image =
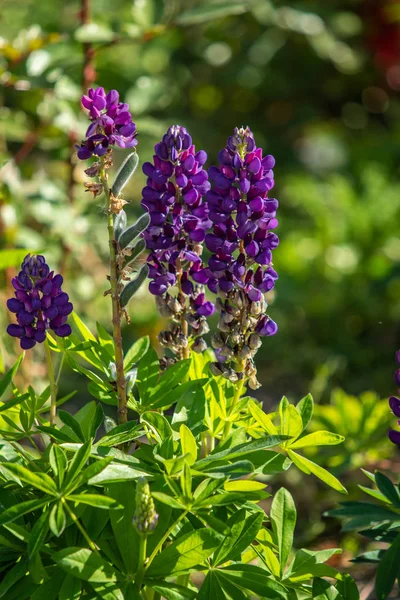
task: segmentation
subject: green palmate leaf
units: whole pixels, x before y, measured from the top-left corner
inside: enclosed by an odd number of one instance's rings
[[[345,438],[338,434],[327,431],[317,431],[300,438],[293,442],[294,443],[289,442],[288,445],[292,448],[299,448],[311,446],[336,445],[343,442]]]
[[[140,361],[149,349],[150,345],[150,340],[148,335],[137,340],[129,349],[124,358],[124,370],[129,371],[133,366],[135,364]]]
[[[201,5],[181,13],[177,19],[177,23],[182,26],[197,25],[209,21],[214,21],[215,19],[227,17],[233,15],[239,15],[244,13],[249,10],[249,2],[233,1],[235,2],[219,2],[218,4],[202,3]]]
[[[67,575],[64,580],[62,584],[58,598],[58,600],[79,600],[81,597],[82,589],[82,585],[80,580],[70,575]]]
[[[273,423],[269,415],[265,414],[259,406],[252,400],[248,403],[248,407],[252,416],[257,422],[268,434],[273,435],[277,435],[278,431],[276,427]]]
[[[172,430],[170,425],[167,419],[162,415],[158,413],[150,411],[147,411],[142,414],[141,419],[143,423],[147,424],[156,439],[158,444],[162,444],[165,439],[172,437]]]
[[[313,579],[312,594],[313,600],[343,600],[343,599],[338,590],[332,585],[331,585],[325,580],[318,578]]]
[[[131,245],[148,226],[150,223],[150,217],[149,213],[145,213],[141,215],[137,221],[122,232],[118,240],[119,246],[123,249]]]
[[[134,173],[139,163],[139,157],[136,150],[128,155],[122,164],[117,174],[114,182],[112,186],[111,191],[115,197],[118,197]]]
[[[163,404],[164,399],[166,398],[168,404],[173,404],[174,399],[170,400],[172,397],[171,392],[185,380],[190,367],[190,360],[186,359],[178,362],[172,365],[161,377],[157,385],[151,389],[148,399],[146,402],[146,406],[157,407]]]
[[[301,470],[307,474],[313,474],[324,482],[331,487],[341,493],[347,494],[346,488],[341,484],[339,480],[326,470],[311,461],[289,449],[287,451],[290,458],[297,467]]]
[[[217,566],[229,560],[238,560],[242,552],[246,550],[255,539],[261,527],[264,518],[262,513],[255,513],[246,518],[246,511],[243,509],[236,512],[229,520],[227,524],[230,529],[230,533],[223,541],[217,550],[214,557],[214,564]]]
[[[91,550],[85,548],[69,547],[53,554],[53,561],[68,574],[76,578],[92,583],[112,583],[116,581],[116,572],[114,568],[101,557],[99,553],[92,552]]]
[[[400,508],[400,493],[398,488],[394,486],[390,479],[382,473],[376,471],[375,476],[375,480],[376,484],[380,491],[391,503],[398,508]]]
[[[110,447],[126,443],[134,440],[140,437],[143,433],[142,427],[138,425],[136,421],[131,421],[115,427],[112,429],[96,443],[96,446],[101,446]]]
[[[78,494],[74,495],[70,494],[68,497],[68,500],[78,503],[84,504],[98,508],[103,509],[109,510],[122,509],[122,505],[121,505],[114,499],[107,496],[100,495],[96,494],[86,494]]]
[[[104,418],[104,413],[101,405],[93,401],[84,404],[84,405],[74,416],[81,428],[84,437],[84,441],[87,441],[94,437]]]
[[[85,465],[90,455],[92,447],[90,441],[83,444],[77,451],[69,467],[65,480],[65,490],[71,490],[74,485],[74,481],[75,479],[79,480],[80,473],[82,469]]]
[[[57,444],[53,444],[50,450],[49,459],[50,465],[54,473],[57,478],[58,485],[61,486],[63,481],[65,472],[67,465],[67,458],[65,452]]]
[[[118,239],[122,232],[127,226],[127,217],[126,213],[123,209],[115,216],[114,221],[114,233],[115,239]]]
[[[251,442],[247,442],[221,451],[217,450],[194,464],[195,468],[199,470],[207,466],[211,466],[213,462],[224,460],[228,461],[236,459],[261,449],[276,446],[288,438],[285,436],[267,436]]]
[[[62,410],[58,410],[58,415],[62,422],[70,428],[76,436],[79,441],[84,442],[85,440],[81,427],[77,420],[69,413]]]
[[[28,569],[28,564],[25,560],[21,560],[8,571],[5,575],[0,584],[0,598],[6,598],[9,591],[11,591],[15,584],[24,577]]]
[[[285,443],[284,446],[288,445],[298,437],[301,433],[303,429],[303,422],[301,416],[293,405],[289,404],[288,400],[284,396],[279,406],[279,410],[281,422],[281,429],[280,434],[288,436],[292,439]]]
[[[120,483],[113,483],[108,486],[107,491],[108,495],[124,506],[124,509],[120,511],[111,511],[110,516],[111,525],[116,545],[125,566],[125,572],[133,574],[136,570],[138,562],[140,540],[140,536],[133,524],[133,520],[135,513],[135,497],[136,485],[131,481],[125,481]],[[115,465],[110,465],[111,469]]]
[[[192,464],[197,460],[197,454],[198,450],[196,441],[191,431],[186,425],[182,424],[180,427],[180,437],[182,449],[182,453],[187,455],[186,460],[190,466]]]
[[[209,571],[206,576],[203,582],[200,590],[197,597],[197,600],[226,600],[227,598],[218,577],[218,570],[214,571]]]
[[[396,580],[400,575],[400,533],[399,533],[392,545],[386,550],[380,563],[377,569],[375,587],[375,591],[377,600],[385,600],[392,590]]]
[[[141,268],[137,277],[128,283],[121,292],[120,297],[121,306],[125,307],[144,282],[148,274],[148,265],[144,264]]]
[[[60,537],[65,529],[66,523],[66,517],[64,509],[62,503],[58,502],[59,503],[55,504],[51,510],[49,517],[49,526],[52,532],[56,537]]]
[[[291,495],[285,488],[281,488],[274,497],[271,507],[271,519],[274,533],[277,541],[278,547],[280,567],[280,575],[282,577],[292,546],[297,514],[293,499]]]
[[[286,578],[295,578],[304,577],[309,579],[313,576],[317,574],[315,566],[325,563],[332,556],[343,551],[339,548],[334,548],[318,551],[311,551],[304,549],[298,550],[288,572],[286,574]]]
[[[159,361],[157,353],[153,348],[149,348],[148,350],[142,358],[139,364],[137,380],[137,386],[139,390],[141,403],[145,406],[147,403],[147,399],[156,385],[159,378]]]
[[[165,577],[187,571],[200,564],[209,557],[218,545],[220,539],[219,535],[209,529],[204,528],[189,533],[183,536],[174,542],[157,555],[147,570],[147,577]]]
[[[75,439],[71,438],[72,437],[63,431],[56,429],[58,428],[47,426],[37,426],[37,430],[51,437],[60,442],[68,442],[75,441]]]
[[[296,407],[302,419],[303,425],[303,430],[305,430],[311,420],[313,413],[314,407],[314,403],[311,394],[309,394],[299,401]]]
[[[92,485],[103,485],[108,483],[112,483],[136,480],[141,476],[150,475],[148,468],[139,464],[131,465],[114,463],[102,468],[100,473],[92,476],[88,481]],[[93,465],[87,468],[90,469]]]
[[[236,481],[227,481],[224,485],[225,491],[234,492],[245,492],[263,490],[266,486],[266,484],[261,482],[250,480],[238,480]]]
[[[25,514],[32,512],[44,506],[50,502],[50,498],[43,498],[23,502],[10,507],[0,512],[0,525],[4,525],[13,521],[19,518]]]
[[[95,337],[91,332],[90,330],[83,322],[75,312],[72,312],[70,316],[76,329],[77,329],[81,336],[85,341],[91,341],[95,342],[97,341]]]
[[[2,466],[15,475],[22,481],[48,494],[53,495],[57,495],[57,490],[56,486],[52,480],[49,476],[43,473],[38,474],[34,472],[19,464],[13,463],[3,463]]]
[[[257,566],[249,564],[239,564],[230,565],[221,569],[221,573],[243,589],[247,590],[264,598],[273,600],[277,600],[282,597],[288,599],[288,594],[286,588],[281,584],[271,578],[269,572]]]
[[[7,371],[3,378],[0,381],[0,397],[2,396],[12,381],[23,359],[24,355],[23,353],[22,353],[17,360],[11,369]]]
[[[154,583],[150,579],[148,583],[145,579],[145,584],[148,584],[148,586],[161,596],[167,600],[194,600],[196,597],[196,593],[192,590],[176,584],[166,582]]]
[[[350,501],[352,502],[343,502],[338,508],[330,510],[328,514],[331,516],[350,517],[355,516],[361,516],[366,518],[370,522],[388,521],[393,521],[399,518],[399,514],[386,507],[367,502]]]
[[[343,598],[343,600],[360,600],[360,594],[358,590],[357,585],[353,578],[348,574],[341,574],[341,580],[338,581],[335,586]]]
[[[30,558],[33,558],[37,553],[39,551],[45,540],[49,529],[49,516],[48,512],[43,512],[39,519],[35,523],[32,529],[29,537],[28,548],[28,553]]]

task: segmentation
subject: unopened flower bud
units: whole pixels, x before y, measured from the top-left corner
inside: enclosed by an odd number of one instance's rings
[[[207,344],[203,338],[200,337],[196,339],[192,346],[192,350],[198,353],[201,353],[207,349]]]
[[[223,375],[224,371],[224,368],[222,364],[217,362],[215,363],[210,363],[210,370],[214,376],[219,376]]]
[[[110,362],[109,365],[110,378],[112,381],[116,381],[117,377],[117,375],[116,366],[114,362]]]
[[[250,357],[252,353],[251,352],[250,348],[247,346],[243,346],[239,351],[237,354],[237,356],[239,359],[244,360]]]
[[[261,339],[259,335],[255,333],[254,333],[250,335],[248,342],[249,347],[253,350],[257,350],[261,345],[262,344]]]
[[[92,178],[97,177],[101,168],[101,164],[100,162],[96,162],[88,168],[84,170],[85,174]]]
[[[225,344],[225,342],[223,338],[220,333],[215,333],[212,337],[211,339],[211,343],[213,348],[216,349],[222,348]]]
[[[157,525],[158,521],[158,515],[156,512],[153,498],[152,498],[149,485],[144,477],[140,477],[138,480],[136,490],[136,508],[133,522],[138,532],[143,535],[148,535],[152,533]]]
[[[109,416],[105,416],[104,421],[104,428],[106,433],[109,433],[113,428],[117,427],[117,423],[110,417]]]

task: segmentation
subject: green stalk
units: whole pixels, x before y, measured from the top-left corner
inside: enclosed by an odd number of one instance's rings
[[[50,385],[51,400],[50,409],[50,425],[55,426],[56,416],[57,386],[57,383],[55,377],[53,364],[51,356],[51,351],[46,337],[44,344],[46,359],[48,374]]]
[[[188,512],[186,509],[169,528],[158,543],[156,547],[154,549],[148,560],[146,565],[145,570],[146,571],[152,562],[159,551],[161,550],[164,543],[168,538],[171,533],[178,523],[185,517]]]
[[[63,497],[62,499],[62,503],[65,508],[73,521],[77,527],[88,544],[90,549],[94,552],[98,553],[98,549],[87,533],[77,517]]]
[[[242,393],[244,385],[244,376],[237,384],[232,402],[227,415],[228,419],[232,415]],[[227,420],[224,427],[222,439],[226,439],[230,434],[232,426],[232,420]],[[244,361],[240,361],[238,364],[238,368],[237,373],[243,373],[244,369]]]
[[[124,371],[122,342],[121,325],[121,321],[122,309],[120,304],[116,245],[116,241],[114,235],[114,227],[113,214],[111,210],[112,200],[105,170],[103,166],[100,172],[100,178],[107,201],[108,213],[108,226],[110,262],[110,277],[112,308],[112,315],[113,335],[115,359],[116,371],[116,382],[118,401],[118,424],[122,424],[127,422],[127,405],[126,382]]]
[[[138,560],[138,567],[137,572],[135,578],[135,589],[140,592],[145,572],[145,567],[147,551],[147,535],[140,535],[139,555]]]

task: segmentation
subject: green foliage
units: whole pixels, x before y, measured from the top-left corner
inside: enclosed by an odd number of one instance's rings
[[[344,518],[345,522],[342,528],[344,531],[355,530],[370,540],[390,544],[385,549],[368,551],[357,557],[353,562],[377,563],[377,568],[375,586],[375,592],[378,600],[385,600],[390,594],[395,585],[396,581],[400,584],[400,485],[396,485],[385,475],[378,471],[374,474],[365,472],[369,479],[375,483],[375,489],[360,486],[368,495],[380,501],[380,504],[365,502],[352,502],[342,503],[339,508],[329,511],[329,515]]]

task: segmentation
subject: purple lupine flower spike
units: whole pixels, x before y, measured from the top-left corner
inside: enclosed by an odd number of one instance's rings
[[[266,313],[267,305],[263,294],[273,289],[278,276],[272,265],[272,251],[278,246],[279,238],[274,232],[278,224],[276,217],[278,201],[267,196],[274,185],[273,169],[276,160],[270,155],[262,156],[262,148],[257,148],[252,131],[248,127],[234,130],[233,135],[228,138],[226,147],[218,153],[219,165],[209,168],[209,176],[214,185],[206,196],[209,208],[209,217],[213,224],[212,231],[206,235],[205,245],[212,254],[207,267],[198,273],[207,281],[209,289],[220,296],[217,306],[221,314],[219,333],[212,340],[219,362],[213,369],[216,373],[225,375],[233,381],[248,375],[250,387],[257,387],[253,357],[259,345],[254,336],[269,336],[277,333],[277,325]],[[235,370],[238,362],[245,365],[244,372]],[[232,361],[234,368],[227,366]],[[252,339],[253,348],[248,343]]]
[[[389,398],[389,405],[393,413],[398,419],[398,424],[400,427],[400,398],[393,396]],[[400,431],[396,430],[390,430],[388,435],[390,440],[395,444],[400,445]],[[394,376],[395,381],[397,386],[400,388],[400,369],[397,369]],[[400,367],[400,349],[396,353],[396,362]]]
[[[15,291],[15,296],[7,301],[7,307],[11,312],[16,314],[17,324],[10,324],[7,329],[9,335],[19,338],[21,348],[27,350],[35,346],[35,344],[45,342],[46,332],[49,328],[60,337],[68,337],[71,333],[71,328],[67,323],[68,315],[74,310],[68,296],[61,288],[63,281],[62,276],[51,271],[42,255],[32,256],[28,253],[23,262],[19,274],[11,281]]]
[[[136,138],[137,135],[136,126],[129,111],[129,107],[126,103],[119,102],[119,93],[115,90],[111,90],[106,94],[103,88],[102,87],[95,89],[89,89],[88,94],[82,96],[82,106],[89,111],[89,117],[92,122],[86,132],[86,138],[82,141],[81,146],[77,146],[77,155],[81,160],[85,160],[94,155],[99,157],[105,154],[115,144],[122,148],[130,148],[136,146],[138,142]]]
[[[159,143],[155,147],[154,163],[146,162],[143,166],[143,171],[147,177],[146,185],[142,191],[142,206],[150,213],[151,223],[143,235],[150,253],[148,259],[150,284],[149,291],[157,297],[157,304],[161,313],[174,319],[182,327],[175,327],[173,331],[161,332],[160,339],[162,343],[176,351],[187,346],[186,332],[182,326],[186,322],[190,325],[194,336],[201,336],[207,329],[205,318],[214,313],[215,306],[205,298],[203,285],[209,280],[205,275],[201,256],[202,250],[202,243],[211,224],[208,214],[208,207],[203,198],[210,188],[207,171],[203,167],[207,157],[204,151],[196,151],[190,135],[184,127],[176,125],[170,127]],[[179,291],[177,297],[171,297],[170,292],[175,285]],[[200,342],[196,348],[203,347]]]

